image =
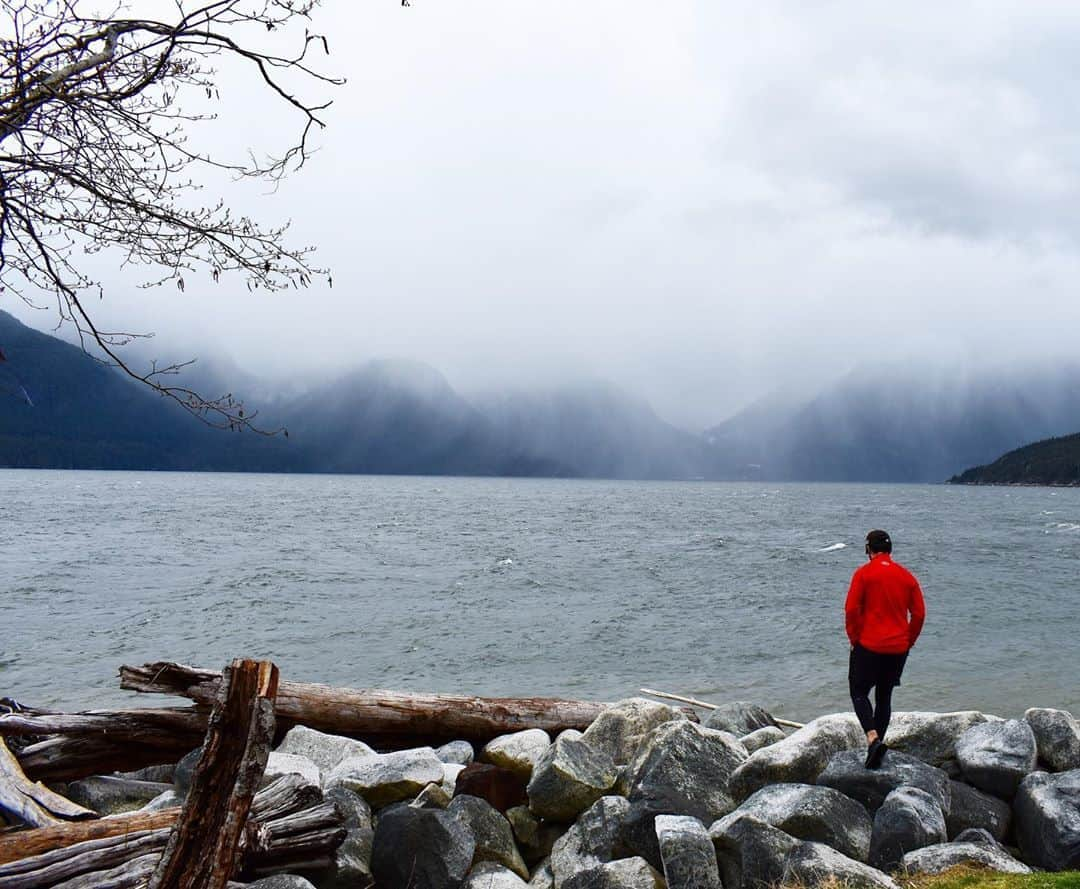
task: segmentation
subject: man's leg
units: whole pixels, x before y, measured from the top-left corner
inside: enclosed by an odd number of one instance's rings
[[[874,678],[867,662],[866,653],[863,649],[856,647],[851,652],[849,660],[849,690],[855,713],[863,729],[867,734],[868,742],[872,742],[877,736],[873,708],[870,702],[869,694],[874,682]]]
[[[874,726],[878,738],[883,741],[891,718],[891,700],[894,685],[891,681],[886,680],[878,683],[875,688]]]

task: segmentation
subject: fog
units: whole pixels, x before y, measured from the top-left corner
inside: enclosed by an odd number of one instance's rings
[[[463,392],[600,377],[643,396],[669,421],[699,430],[768,392],[811,388],[865,363],[1003,365],[1069,355],[1080,315],[1076,291],[1080,237],[1080,6],[1055,2],[977,2],[887,4],[598,0],[498,3],[476,0],[382,0],[360,4],[328,0],[311,27],[330,36],[325,70],[349,79],[342,89],[310,91],[334,99],[316,156],[276,192],[208,180],[209,189],[268,224],[291,218],[293,242],[318,245],[317,262],[332,269],[333,284],[277,294],[250,293],[237,281],[188,280],[186,289],[141,290],[98,256],[109,293],[96,309],[106,326],[155,332],[163,353],[214,356],[248,373],[284,381],[323,378],[373,358],[400,357],[430,362]],[[226,67],[217,125],[197,134],[228,153],[282,146],[291,120],[242,72]],[[52,320],[3,299],[0,306],[46,330]]]

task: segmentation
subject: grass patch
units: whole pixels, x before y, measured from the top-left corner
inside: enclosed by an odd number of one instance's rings
[[[1080,871],[1073,871],[1054,873],[1037,873],[1024,875],[1004,874],[976,867],[960,866],[938,875],[922,875],[915,877],[901,877],[896,881],[905,889],[1080,889]]]

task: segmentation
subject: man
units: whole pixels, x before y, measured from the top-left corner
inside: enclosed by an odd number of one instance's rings
[[[845,605],[846,631],[851,644],[849,667],[849,688],[855,712],[866,735],[868,746],[866,768],[877,769],[888,751],[884,739],[891,716],[892,689],[899,684],[909,651],[919,636],[925,619],[925,606],[921,589],[915,577],[891,558],[892,543],[888,534],[881,530],[871,530],[866,537],[865,551],[869,561],[854,572]],[[869,696],[872,687],[875,691],[875,705],[871,707]]]

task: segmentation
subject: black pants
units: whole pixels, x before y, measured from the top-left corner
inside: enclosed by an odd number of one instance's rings
[[[891,718],[891,701],[893,688],[899,685],[908,654],[886,654],[874,652],[857,645],[850,653],[848,678],[850,693],[856,715],[864,731],[876,730],[879,738],[883,740]],[[869,697],[870,689],[874,689],[875,704],[872,708]]]

